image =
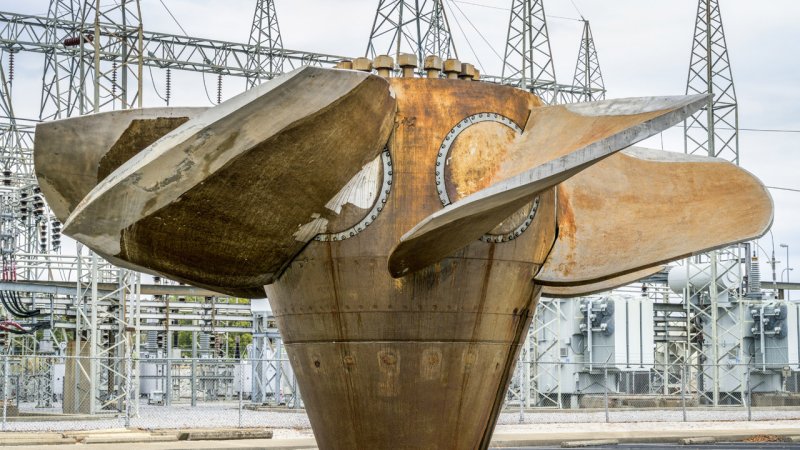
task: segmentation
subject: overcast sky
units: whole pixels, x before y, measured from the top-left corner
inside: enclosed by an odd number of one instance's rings
[[[571,83],[582,30],[581,15],[590,20],[609,97],[684,94],[697,5],[696,0],[546,0],[545,4],[558,82]],[[770,0],[762,3],[745,0],[720,0],[739,106],[740,128],[800,130],[800,61],[797,57],[800,38],[800,3],[796,0]],[[359,57],[364,54],[378,0],[275,0],[285,48]],[[446,0],[451,27],[461,60],[481,66],[483,73],[499,74],[503,63],[495,53],[503,54],[511,0]],[[741,131],[740,136],[741,165],[761,178],[767,185],[800,189],[800,132],[790,133]],[[255,0],[163,0],[189,35],[239,42],[248,40]],[[800,193],[772,190],[775,203],[774,243],[779,261],[777,278],[785,267],[785,251],[778,243],[789,244],[791,265],[800,267]],[[19,55],[14,91],[17,116],[37,117],[43,60],[41,55]],[[209,105],[199,74],[174,75],[172,105]],[[158,0],[141,0],[145,30],[183,34]],[[0,10],[46,15],[47,0],[1,0]],[[147,72],[145,106],[162,106],[155,92],[164,93],[164,72],[153,71],[153,85]],[[664,145],[667,150],[683,151],[682,130],[674,129],[663,134]],[[239,93],[245,87],[242,78],[223,79],[223,98]],[[216,77],[205,76],[210,98],[216,98]],[[759,242],[770,253],[772,244],[769,234]],[[709,221],[717,214],[732,214],[736,211],[709,211]],[[646,144],[660,149],[662,139],[651,139]],[[761,277],[772,279],[765,265]],[[800,269],[792,278],[800,281]]]

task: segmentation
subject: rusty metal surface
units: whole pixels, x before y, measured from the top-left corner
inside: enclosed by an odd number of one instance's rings
[[[292,263],[280,279],[266,289],[306,404],[319,447],[329,449],[433,448],[448,449],[483,448],[487,447],[519,346],[520,338],[528,326],[539,290],[531,281],[555,238],[554,193],[550,191],[541,195],[541,207],[532,226],[515,241],[500,244],[477,241],[424,270],[396,280],[387,272],[387,258],[395,242],[413,224],[442,207],[437,193],[435,164],[440,143],[454,125],[469,115],[488,112],[501,113],[516,121],[524,122],[530,107],[540,104],[536,98],[516,89],[453,80],[392,79],[392,85],[397,95],[397,124],[389,146],[393,161],[394,181],[386,206],[373,224],[351,239],[334,242],[312,242]]]
[[[494,227],[524,205],[531,196],[554,186],[623,148],[666,129],[691,115],[705,104],[707,95],[673,97],[646,97],[537,108],[532,110],[524,132],[516,141],[501,152],[499,159],[489,162],[488,166],[495,170],[480,179],[481,183],[488,186],[426,217],[403,236],[390,256],[389,269],[393,276],[399,277],[427,266],[470,242]],[[486,159],[471,158],[469,162],[480,167],[486,165]],[[456,178],[456,186],[466,184]],[[474,176],[474,172],[466,171],[467,176]]]
[[[581,296],[585,296],[597,293],[607,292],[618,287],[629,285],[649,276],[656,274],[662,270],[665,266],[660,265],[643,269],[613,278],[593,283],[583,284],[572,286],[542,286],[542,296],[553,298],[573,298]]]
[[[293,234],[304,224],[324,219],[326,202],[365,164],[380,154],[393,125],[395,103],[385,79],[359,72],[304,68],[255,88],[201,114],[154,143],[100,183],[78,205],[64,224],[64,232],[125,266],[150,269],[197,286],[237,296],[264,297],[263,285],[269,283],[311,238],[303,239]],[[222,234],[224,239],[208,238]]]
[[[558,239],[536,279],[544,285],[571,286],[594,283],[710,249],[759,237],[767,231],[772,222],[773,208],[771,197],[761,182],[748,172],[726,161],[648,149],[632,148],[606,159],[560,185],[558,189]]]

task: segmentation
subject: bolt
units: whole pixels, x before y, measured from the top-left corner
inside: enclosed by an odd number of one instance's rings
[[[402,53],[398,57],[398,64],[402,69],[402,76],[406,78],[414,78],[414,70],[418,67],[416,55],[412,54]]]
[[[475,69],[473,65],[468,63],[463,63],[461,67],[461,72],[460,70],[459,78],[463,80],[470,81],[474,79],[475,73]]]
[[[372,62],[367,58],[362,57],[360,58],[356,58],[352,63],[354,70],[369,72],[372,70]]]
[[[430,55],[425,58],[424,65],[428,78],[438,78],[440,73],[443,68],[443,62],[441,58],[434,55]]]
[[[389,78],[392,70],[394,69],[394,62],[393,58],[387,55],[378,55],[373,61],[373,65],[378,72],[378,75],[385,78]]]
[[[444,71],[448,79],[457,79],[461,71],[461,67],[462,65],[460,61],[456,59],[447,59],[444,63]]]
[[[335,65],[335,68],[338,69],[352,70],[353,68],[353,62],[349,60],[342,60]]]

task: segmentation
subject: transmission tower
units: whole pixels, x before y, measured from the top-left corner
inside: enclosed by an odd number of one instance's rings
[[[270,79],[284,71],[285,58],[283,54],[283,43],[276,13],[274,0],[257,0],[249,41],[249,45],[254,46],[256,51],[248,53],[247,67],[249,74],[247,78],[247,89],[257,85],[263,77]],[[269,49],[268,55],[261,52],[265,49]]]
[[[141,106],[143,31],[141,20],[141,9],[138,0],[121,0],[117,2],[101,4],[99,0],[51,0],[48,12],[48,19],[55,19],[47,30],[47,39],[53,46],[46,56],[40,112],[40,119],[60,118],[108,109],[124,109]],[[65,30],[55,20],[66,21],[73,25]]]
[[[738,106],[718,0],[699,0],[686,92],[688,94],[713,94],[704,110],[699,111],[684,123],[685,139],[685,149],[687,153],[722,158],[739,165],[738,126]]]
[[[703,286],[695,286],[694,293],[684,292],[684,299],[688,315],[694,324],[689,334],[689,350],[697,364],[696,382],[703,404],[744,404],[748,375],[740,364],[749,362],[750,357],[744,349],[745,334],[750,328],[748,324],[748,308],[742,295],[743,278],[740,262],[749,257],[740,245],[693,257],[686,261],[687,273],[704,273],[710,281]],[[699,0],[691,54],[686,94],[712,94],[706,107],[684,122],[685,153],[722,158],[739,165],[738,134],[738,107],[718,0]],[[727,288],[717,281],[727,277],[739,278],[735,288]]]
[[[420,62],[428,55],[436,55],[446,58],[457,58],[457,52],[453,42],[442,0],[380,0],[369,39],[366,55],[371,58],[381,54],[393,55],[397,57],[402,51],[415,54]]]
[[[599,61],[592,34],[589,21],[584,19],[583,33],[573,80],[573,85],[581,89],[583,93],[572,101],[591,101],[605,99],[605,88]]]
[[[559,101],[559,95],[556,83],[556,79],[544,8],[543,0],[513,0],[510,15],[503,67],[502,78],[503,83],[517,86],[535,93],[547,103],[555,103]]]
[[[44,120],[58,119],[78,114],[86,107],[81,90],[80,63],[88,35],[80,28],[82,0],[51,0],[47,16],[51,21],[45,32],[46,41],[54,45],[45,52],[45,60],[39,119]],[[58,51],[58,46],[63,46],[64,50],[69,49],[72,54],[68,55]],[[55,26],[59,22],[73,24],[68,28]]]

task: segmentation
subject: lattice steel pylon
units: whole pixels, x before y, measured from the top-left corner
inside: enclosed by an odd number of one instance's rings
[[[101,5],[100,0],[51,0],[47,18],[75,25],[66,31],[54,21],[48,30],[46,38],[53,47],[46,54],[40,114],[41,120],[61,118],[109,109],[126,109],[132,107],[141,107],[143,30],[139,0],[123,0]],[[110,34],[102,31],[113,25],[116,31]]]
[[[80,63],[86,50],[82,44],[86,42],[87,36],[80,26],[81,20],[82,0],[51,0],[48,11],[47,17],[52,20],[51,25],[47,27],[45,37],[47,42],[52,46],[45,54],[45,59],[39,116],[41,120],[57,119],[83,113],[85,108],[84,94],[81,88]],[[54,25],[59,22],[74,24],[69,30]],[[71,54],[65,54],[69,48]]]
[[[534,93],[547,103],[551,104],[559,102],[560,96],[557,87],[556,78],[548,32],[543,0],[513,0],[511,10],[502,73],[502,82],[520,87]]]
[[[275,7],[274,0],[256,0],[256,6],[248,45],[253,45],[257,50],[270,49],[269,55],[264,55],[259,51],[248,53],[247,68],[249,72],[247,79],[247,89],[251,88],[261,81],[260,73],[268,73],[270,78],[275,74],[283,73],[286,59],[282,52],[283,48],[283,43]]]
[[[584,24],[580,48],[573,79],[573,85],[581,89],[583,93],[572,101],[590,101],[601,100],[605,98],[605,88],[598,56],[590,26],[590,21],[583,19]]]
[[[744,285],[741,266],[747,255],[742,246],[734,246],[686,259],[685,266],[687,276],[703,277],[708,281],[694,287],[694,293],[685,290],[684,299],[690,323],[688,329],[689,345],[687,359],[696,362],[697,373],[694,377],[701,403],[744,405],[746,401],[747,374],[739,364],[749,363],[749,356],[744,349],[744,341],[747,330],[745,312]],[[722,158],[739,165],[738,130],[738,106],[718,0],[699,0],[686,89],[686,94],[711,94],[706,107],[684,122],[685,153]],[[731,277],[738,279],[736,284],[730,287],[718,280]]]
[[[436,55],[446,58],[458,58],[442,0],[379,0],[379,4],[377,9],[366,52],[366,56],[372,58],[381,54],[392,55],[396,57],[402,52],[415,54],[420,64],[426,55]]]
[[[707,107],[700,111],[684,122],[685,146],[686,153],[723,158],[739,165],[738,126],[738,107],[733,79],[718,0],[699,0],[686,92],[688,94],[713,94],[713,98],[709,99]]]

